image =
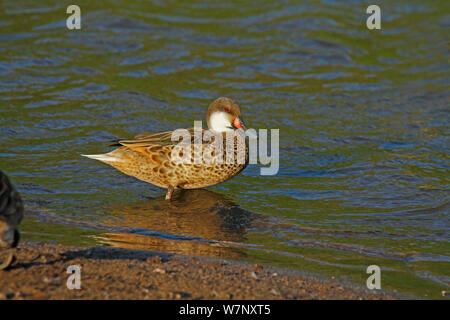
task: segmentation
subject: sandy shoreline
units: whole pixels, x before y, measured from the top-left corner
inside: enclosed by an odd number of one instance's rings
[[[17,255],[18,261],[8,271],[0,271],[0,299],[396,299],[391,294],[370,291],[364,288],[310,276],[287,270],[252,264],[245,264],[221,260],[175,255],[164,253],[103,247],[80,248],[48,244],[27,243],[19,245]],[[66,269],[71,265],[81,265],[81,290],[69,290],[66,285],[69,275]]]

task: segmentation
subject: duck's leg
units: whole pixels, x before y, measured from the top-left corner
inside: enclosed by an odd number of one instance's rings
[[[169,185],[166,195],[165,199],[167,200],[171,200],[172,195],[174,191],[174,187],[171,185]]]

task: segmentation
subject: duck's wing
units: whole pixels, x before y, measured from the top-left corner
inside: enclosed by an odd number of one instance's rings
[[[19,194],[10,182],[7,176],[0,170],[0,247],[5,243],[10,247],[16,247],[19,241],[19,233],[17,228],[23,217],[23,204]],[[9,266],[12,260],[1,265],[0,270],[5,267]]]
[[[148,148],[158,146],[160,147],[177,145],[179,143],[203,143],[201,144],[211,143],[208,141],[204,142],[202,138],[205,131],[203,128],[201,134],[197,138],[194,132],[194,128],[188,128],[179,130],[163,132],[159,133],[145,133],[137,135],[134,139],[128,140],[122,140],[118,141],[119,144],[129,148],[143,153],[148,155]]]
[[[177,139],[172,140],[172,135],[177,135],[175,131],[165,131],[167,132],[155,133],[143,133],[135,136],[134,139],[122,140],[117,141],[119,144],[130,148],[137,147],[147,147],[156,145],[161,146],[174,145],[178,143]],[[194,132],[194,128],[189,128],[187,129],[183,129],[193,140]]]
[[[173,131],[165,131],[167,132],[155,133],[143,133],[135,136],[134,139],[126,140],[120,140],[119,143],[126,146],[130,147],[130,145],[138,145],[145,146],[156,145],[160,145],[160,146],[173,144],[172,137]]]
[[[124,146],[131,147],[132,144],[136,146],[148,144],[149,145],[168,145],[171,141],[172,131],[168,131],[166,132],[156,133],[152,133],[148,132],[136,135],[133,139],[121,139],[110,141],[115,143],[110,146]]]

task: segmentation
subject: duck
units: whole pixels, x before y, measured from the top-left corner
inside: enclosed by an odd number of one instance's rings
[[[208,129],[196,128],[181,129],[181,132],[189,136],[181,143],[173,139],[174,134],[180,132],[179,130],[156,133],[142,133],[129,140],[118,140],[111,146],[119,146],[112,151],[104,154],[81,155],[85,157],[100,161],[113,167],[125,174],[159,187],[167,189],[165,200],[171,200],[175,189],[195,189],[209,187],[223,182],[235,176],[245,169],[248,164],[248,145],[245,139],[245,132],[247,128],[242,118],[240,106],[230,98],[222,97],[214,100],[207,109],[206,120]],[[188,160],[194,159],[194,161],[183,161],[189,155]],[[201,132],[200,137],[195,132]]]
[[[15,260],[15,251],[20,239],[20,234],[18,230],[18,227],[23,218],[24,207],[20,195],[11,183],[6,174],[0,170],[0,249],[4,249],[8,250],[7,257],[0,265],[0,270],[8,268]]]

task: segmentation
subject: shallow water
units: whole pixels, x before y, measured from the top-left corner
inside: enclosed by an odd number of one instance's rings
[[[27,203],[27,216],[22,225],[24,239],[79,245],[106,245],[257,262],[345,278],[365,286],[367,266],[375,264],[382,268],[382,288],[423,297],[439,299],[450,283],[449,206],[449,95],[448,32],[450,11],[448,1],[381,1],[382,31],[369,31],[365,26],[365,3],[358,1],[276,1],[243,4],[236,1],[203,5],[198,1],[177,1],[77,2],[82,12],[82,31],[68,31],[65,27],[65,7],[58,1],[4,1],[0,8],[0,169],[8,173]],[[145,131],[155,132],[192,126],[194,120],[204,119],[207,105],[218,96],[228,96],[239,102],[248,127],[280,129],[280,172],[274,176],[259,176],[259,166],[249,166],[240,176],[214,187],[178,194],[170,205],[163,199],[165,191],[122,174],[107,165],[79,156],[111,150],[107,142],[116,138],[128,138]]]

